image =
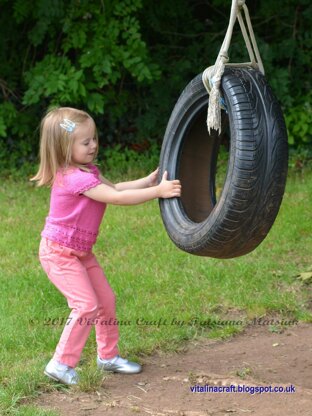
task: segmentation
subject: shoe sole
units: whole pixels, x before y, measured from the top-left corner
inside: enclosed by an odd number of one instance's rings
[[[125,374],[129,374],[129,375],[133,374],[137,374],[143,371],[141,370],[143,369],[139,369],[138,371],[131,371],[133,372],[126,371],[115,369],[106,369],[102,367],[98,367],[98,369],[103,371],[116,373]]]
[[[55,377],[46,371],[44,371],[44,374],[55,381],[59,382],[60,383],[64,384],[61,380]]]
[[[138,374],[143,370],[131,372],[116,370],[114,371],[113,372],[121,374],[126,374],[130,375],[134,374]]]

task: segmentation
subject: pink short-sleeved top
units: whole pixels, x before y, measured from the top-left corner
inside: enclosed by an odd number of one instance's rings
[[[84,192],[102,183],[99,177],[99,171],[95,165],[88,165],[90,172],[84,171],[76,167],[58,171],[51,190],[50,209],[41,236],[67,247],[82,251],[91,251],[96,241],[100,224],[106,208],[106,204],[101,202],[96,201],[83,195]]]

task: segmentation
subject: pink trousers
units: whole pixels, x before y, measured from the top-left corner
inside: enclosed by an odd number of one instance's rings
[[[104,274],[93,253],[81,252],[65,247],[42,237],[39,250],[39,258],[42,266],[51,281],[66,298],[71,311],[58,344],[53,358],[58,361],[71,367],[75,367],[79,361],[83,349],[93,325],[95,328],[98,356],[103,359],[109,359],[118,354],[118,329],[116,317],[115,296]]]

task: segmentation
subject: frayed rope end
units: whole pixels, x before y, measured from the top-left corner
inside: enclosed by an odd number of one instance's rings
[[[212,129],[216,130],[220,135],[221,131],[221,117],[220,96],[220,92],[218,88],[213,87],[210,93],[209,98],[209,102],[207,120],[207,125],[209,134],[211,134]]]
[[[222,59],[214,65],[214,75],[211,79],[210,82],[212,85],[209,95],[209,102],[207,118],[207,124],[209,135],[212,129],[216,130],[220,135],[221,131],[221,108],[220,104],[221,98],[220,89],[221,79],[224,72],[225,67],[224,63]]]

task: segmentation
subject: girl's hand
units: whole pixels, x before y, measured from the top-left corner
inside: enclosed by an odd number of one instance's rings
[[[168,173],[166,170],[163,175],[161,183],[158,185],[160,192],[159,198],[165,198],[180,197],[181,195],[181,185],[179,180],[173,180],[171,181],[167,180]]]
[[[146,177],[147,185],[147,187],[150,187],[158,185],[158,176],[159,168],[156,169],[156,170]]]

